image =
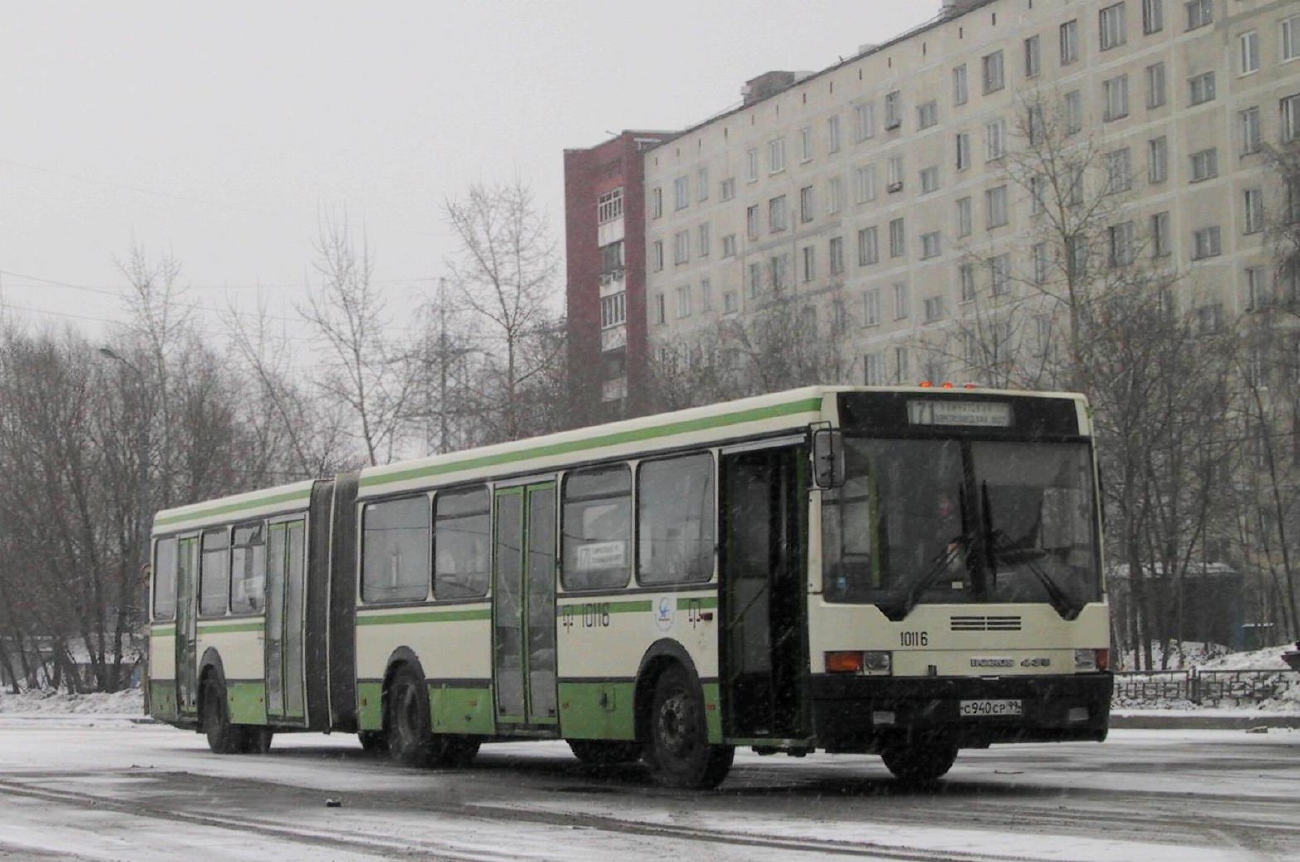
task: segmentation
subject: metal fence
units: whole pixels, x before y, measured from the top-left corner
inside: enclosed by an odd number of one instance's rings
[[[1115,673],[1114,699],[1122,701],[1150,701],[1183,700],[1201,705],[1233,707],[1254,705],[1278,697],[1292,687],[1300,687],[1300,674],[1285,670],[1246,669],[1238,670],[1207,670],[1194,668],[1189,670]]]

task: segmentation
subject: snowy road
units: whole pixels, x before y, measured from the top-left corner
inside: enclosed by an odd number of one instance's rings
[[[29,718],[0,714],[0,860],[312,860],[438,859],[513,862],[520,860],[752,860],[756,862],[829,858],[875,860],[1093,860],[1149,862],[1294,859],[1300,857],[1300,731],[1115,731],[1108,743],[1000,748],[963,754],[947,780],[933,791],[907,791],[896,786],[876,757],[818,756],[800,760],[743,755],[721,790],[710,793],[669,792],[651,786],[639,768],[596,769],[578,764],[561,743],[533,743],[487,746],[471,769],[437,772],[403,769],[363,754],[353,737],[281,736],[266,756],[219,757],[208,753],[201,737],[174,729],[93,715]]]

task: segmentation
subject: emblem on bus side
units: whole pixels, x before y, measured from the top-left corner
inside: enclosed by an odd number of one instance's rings
[[[661,631],[667,631],[671,629],[674,623],[675,615],[675,611],[674,604],[671,597],[664,596],[659,598],[656,605],[654,613],[656,627]]]

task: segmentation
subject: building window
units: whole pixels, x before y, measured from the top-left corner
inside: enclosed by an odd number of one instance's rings
[[[709,256],[711,249],[711,225],[706,222],[699,225],[697,229],[697,254],[701,257]]]
[[[922,195],[933,192],[939,189],[939,171],[937,167],[932,166],[921,170],[920,175],[921,191]]]
[[[1042,104],[1030,104],[1027,108],[1026,115],[1028,143],[1032,146],[1038,146],[1044,142],[1047,130],[1047,125]]]
[[[960,297],[962,302],[969,302],[974,300],[976,295],[975,272],[974,264],[970,263],[964,263],[959,265],[958,269]]]
[[[1217,176],[1217,149],[1209,148],[1196,152],[1191,155],[1192,182],[1200,182]]]
[[[886,385],[887,379],[884,364],[884,356],[880,353],[864,354],[863,360],[864,370],[864,384],[870,386]]]
[[[1241,155],[1248,155],[1260,152],[1262,145],[1262,141],[1260,129],[1260,116],[1258,107],[1252,107],[1239,113],[1239,122],[1241,149]]]
[[[889,157],[887,164],[887,192],[894,193],[901,191],[903,187],[904,164],[902,155]]]
[[[1126,43],[1125,19],[1125,3],[1121,2],[1101,9],[1099,15],[1100,48],[1103,52],[1122,45]]]
[[[877,196],[875,165],[859,166],[855,172],[855,202],[862,203],[875,200]]]
[[[988,94],[1002,90],[1005,85],[1003,62],[1003,52],[999,50],[982,57],[982,67],[983,93]]]
[[[1153,258],[1167,257],[1171,252],[1170,214],[1166,211],[1153,214],[1150,218],[1150,240]]]
[[[890,258],[897,258],[905,256],[905,223],[902,217],[891,220],[889,227]]]
[[[813,220],[814,216],[814,207],[813,186],[805,186],[800,189],[800,221],[805,223]]]
[[[663,213],[663,201],[662,188],[656,186],[651,193],[651,210],[652,218],[660,218]]]
[[[769,200],[769,226],[771,232],[775,232],[784,231],[787,227],[787,219],[786,196],[782,195]]]
[[[1133,263],[1134,255],[1135,226],[1133,222],[1128,221],[1108,228],[1109,248],[1109,258],[1111,267],[1124,267]]]
[[[600,247],[602,285],[622,276],[624,268],[624,242],[619,240]]]
[[[598,223],[604,224],[622,217],[624,213],[624,202],[623,189],[620,187],[598,197]]]
[[[1034,174],[1029,177],[1029,190],[1032,215],[1041,215],[1045,210],[1045,203],[1048,192],[1048,185],[1046,176],[1039,174]]]
[[[1034,285],[1041,288],[1047,283],[1049,272],[1049,263],[1048,248],[1046,242],[1040,242],[1033,245],[1031,249],[1031,257],[1033,265],[1033,281]]]
[[[664,267],[664,250],[662,241],[656,239],[652,246],[652,266],[654,271],[662,271]]]
[[[1262,232],[1264,225],[1264,204],[1262,188],[1244,189],[1244,205],[1245,217],[1244,234],[1252,234]]]
[[[736,313],[739,309],[739,299],[736,291],[726,291],[723,295],[723,313]]]
[[[877,227],[871,226],[858,230],[858,266],[865,266],[874,264],[879,261],[879,248]]]
[[[681,286],[676,289],[677,309],[677,318],[679,319],[691,316],[691,289],[689,285]]]
[[[1082,96],[1080,90],[1066,92],[1063,98],[1065,121],[1065,127],[1067,135],[1073,135],[1078,133],[1082,130],[1083,122],[1083,115]]]
[[[686,208],[689,204],[689,179],[686,175],[674,179],[675,210],[680,210]]]
[[[1163,30],[1163,0],[1143,0],[1143,32],[1147,35],[1157,33]]]
[[[874,102],[855,105],[855,128],[856,140],[860,142],[874,137],[875,133]]]
[[[1127,116],[1129,111],[1128,100],[1128,75],[1121,75],[1114,78],[1103,81],[1103,99],[1104,105],[1103,120],[1107,122],[1116,120]]]
[[[834,276],[841,275],[844,271],[844,262],[843,237],[834,237],[829,240],[828,248],[830,273]]]
[[[775,290],[780,290],[786,287],[787,254],[773,256],[769,259],[768,268],[770,283]]]
[[[623,324],[626,320],[626,294],[623,290],[617,293],[602,297],[601,304],[602,328],[607,328]]]
[[[963,132],[957,134],[955,139],[956,143],[956,166],[957,170],[964,170],[970,167],[972,160],[970,137],[969,133]]]
[[[827,187],[827,211],[828,215],[834,215],[841,211],[843,204],[843,199],[842,180],[839,176],[830,178]]]
[[[905,283],[900,283],[893,284],[894,302],[894,315],[896,320],[907,319],[910,314],[910,293],[909,286]]]
[[[759,210],[758,205],[750,205],[746,211],[746,215],[747,237],[751,240],[757,240],[759,233]]]
[[[880,291],[877,287],[864,292],[863,297],[863,321],[865,326],[874,326],[880,324]]]
[[[1243,34],[1239,38],[1239,75],[1247,75],[1258,71],[1260,62],[1258,32],[1253,30]]]
[[[1071,65],[1079,59],[1079,35],[1077,19],[1073,19],[1060,25],[1059,32],[1059,43],[1060,65],[1065,66]]]
[[[892,91],[887,93],[884,100],[885,108],[885,126],[886,130],[894,130],[900,128],[902,121],[901,91]]]
[[[1192,0],[1184,4],[1187,15],[1187,29],[1191,30],[1206,26],[1213,22],[1213,0]]]
[[[769,152],[769,173],[775,173],[785,170],[785,149],[783,137],[769,142],[768,146]]]
[[[1195,76],[1189,79],[1190,103],[1192,106],[1215,100],[1215,76],[1213,70]]]
[[[1165,182],[1168,177],[1168,145],[1166,136],[1162,136],[1148,141],[1148,181],[1153,184]]]
[[[986,161],[993,161],[1005,157],[1007,140],[1006,129],[1006,122],[1003,118],[985,125]]]
[[[928,323],[935,322],[943,319],[945,315],[943,296],[926,297],[923,301],[924,320]]]
[[[734,178],[727,178],[722,181],[720,185],[720,196],[723,201],[728,201],[734,199],[735,195],[735,182]]]
[[[748,264],[748,284],[749,294],[751,298],[757,297],[762,294],[763,284],[763,267],[761,262],[752,262]]]
[[[839,151],[841,147],[840,118],[838,115],[833,115],[827,119],[827,147],[829,153],[835,153]]]
[[[734,257],[736,254],[736,234],[729,234],[722,237],[722,257]]]
[[[1004,226],[1008,223],[1007,191],[1005,184],[985,191],[986,205],[986,228],[991,229]]]
[[[966,104],[968,100],[968,79],[967,68],[964,63],[953,68],[952,72],[953,102],[954,106],[958,106]]]
[[[1193,235],[1193,261],[1221,255],[1221,235],[1219,226],[1212,226],[1195,231]]]
[[[756,182],[759,175],[759,156],[757,148],[749,148],[746,153],[747,161],[747,180],[750,182]]]
[[[1266,307],[1268,302],[1266,275],[1266,268],[1259,266],[1247,267],[1245,273],[1246,279],[1247,311],[1256,311]]]
[[[1147,99],[1147,109],[1153,109],[1161,107],[1167,103],[1167,87],[1165,67],[1164,63],[1160,62],[1146,67]]]
[[[654,296],[653,303],[653,318],[655,324],[661,325],[666,322],[666,302],[664,293],[659,293]]]
[[[973,222],[972,213],[972,199],[969,197],[964,197],[956,200],[957,235],[960,237],[966,237],[971,235]]]
[[[921,235],[921,255],[922,259],[929,259],[941,255],[940,234],[938,231],[934,231],[925,233]]]
[[[1011,272],[1010,255],[1005,253],[991,257],[989,261],[992,296],[1004,296],[1010,292]]]
[[[917,111],[917,121],[918,129],[925,129],[933,126],[938,123],[938,116],[937,101],[932,100],[918,106]]]
[[[1284,19],[1280,22],[1281,44],[1281,61],[1286,62],[1300,57],[1300,15],[1295,15]]]
[[[712,295],[711,280],[706,278],[701,280],[700,285],[700,307],[701,311],[712,311]]]
[[[1132,186],[1131,154],[1129,148],[1122,148],[1106,153],[1106,163],[1109,193],[1116,193],[1130,190]]]
[[[696,191],[698,203],[708,200],[710,191],[709,186],[709,172],[707,167],[702,167],[697,170]]]
[[[690,245],[689,236],[689,231],[679,231],[674,236],[674,261],[676,265],[686,264],[689,260],[689,251]]]
[[[1037,77],[1041,71],[1041,53],[1039,36],[1035,35],[1024,40],[1024,73],[1027,78]]]
[[[1280,100],[1281,136],[1283,142],[1288,143],[1294,140],[1300,139],[1300,93]]]
[[[908,348],[901,346],[894,348],[895,374],[894,382],[900,384],[910,377]]]
[[[1218,332],[1223,326],[1223,309],[1221,303],[1214,303],[1196,308],[1198,331],[1203,334]]]
[[[811,127],[804,127],[799,131],[800,139],[800,147],[801,161],[806,162],[810,161],[813,157],[813,133]]]
[[[801,270],[802,281],[806,283],[814,281],[816,277],[816,273],[815,246],[810,245],[802,247],[802,272]]]

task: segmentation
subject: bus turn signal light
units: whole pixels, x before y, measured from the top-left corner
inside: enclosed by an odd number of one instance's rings
[[[863,654],[859,651],[829,651],[824,654],[827,673],[860,673],[863,668]]]

